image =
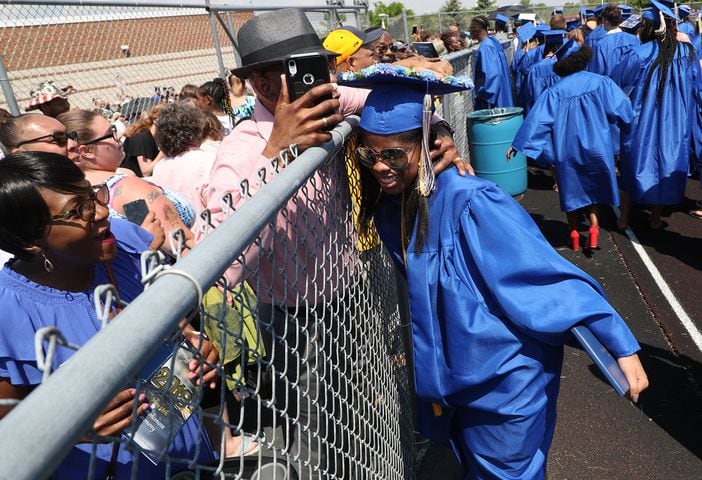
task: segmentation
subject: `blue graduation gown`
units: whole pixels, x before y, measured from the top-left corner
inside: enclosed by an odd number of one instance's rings
[[[606,36],[607,32],[602,25],[598,25],[592,32],[590,32],[586,38],[586,42],[589,46],[594,48],[597,43]]]
[[[683,200],[690,160],[691,136],[699,114],[699,97],[694,93],[700,89],[700,67],[698,62],[691,59],[690,45],[678,43],[674,58],[669,68],[662,99],[658,101],[658,84],[661,71],[657,67],[651,78],[650,85],[646,93],[647,75],[659,53],[659,45],[655,40],[632,49],[613,70],[612,77],[622,88],[635,87],[630,95],[636,121],[628,134],[622,136],[622,153],[620,171],[622,187],[636,203],[659,205],[669,205],[678,204]]]
[[[470,478],[543,479],[555,421],[563,343],[571,340],[569,329],[576,324],[586,324],[616,358],[636,353],[639,346],[625,323],[609,304],[597,282],[559,255],[549,244],[526,211],[494,183],[472,176],[461,177],[455,170],[447,170],[437,177],[437,189],[429,199],[429,225],[422,251],[415,254],[416,228],[407,250],[407,280],[411,314],[417,395],[422,402],[433,402],[452,412],[451,425],[447,428],[442,416],[434,417],[430,410],[419,409],[421,432],[433,439],[442,427],[456,450]],[[383,196],[375,217],[379,235],[395,261],[403,267],[400,239],[400,206],[398,197]]]
[[[527,79],[527,86],[525,98],[526,102],[524,107],[525,109],[525,116],[530,111],[534,103],[541,93],[561,79],[553,70],[553,65],[557,62],[557,57],[550,57],[540,61],[531,67]]]
[[[641,44],[639,40],[636,36],[624,32],[606,34],[601,40],[596,42],[594,49],[593,56],[588,66],[588,71],[606,76],[610,76],[613,69],[620,61],[627,51]]]
[[[529,98],[528,89],[528,75],[531,67],[540,61],[543,57],[544,45],[539,45],[524,53],[517,67],[517,72],[515,76],[515,89],[517,93],[516,105],[525,109]]]
[[[603,204],[618,205],[619,201],[614,165],[614,148],[611,142],[610,126],[617,123],[626,130],[634,117],[629,100],[619,87],[609,78],[584,71],[565,77],[540,95],[517,134],[512,144],[516,149],[531,158],[538,164],[544,166],[555,166],[562,210],[568,212],[593,204]]]
[[[500,107],[510,107],[514,105],[512,93],[512,84],[507,59],[500,41],[489,35],[480,45],[475,55],[474,80],[475,87],[474,92],[474,105],[476,110]]]

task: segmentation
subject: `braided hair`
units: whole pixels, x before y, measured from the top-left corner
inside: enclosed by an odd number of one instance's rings
[[[232,124],[236,124],[236,118],[233,111],[229,94],[229,89],[227,83],[224,79],[218,77],[210,81],[203,83],[198,89],[198,94],[201,96],[209,96],[221,110],[231,118]]]
[[[692,45],[685,43],[678,42],[676,38],[677,34],[677,23],[672,19],[665,18],[666,28],[662,35],[656,32],[657,25],[649,19],[641,18],[641,25],[640,38],[643,43],[654,40],[658,42],[659,48],[658,54],[651,66],[648,72],[644,89],[643,95],[646,96],[655,70],[659,69],[660,73],[657,90],[657,99],[659,103],[662,101],[663,95],[668,78],[668,72],[675,56],[675,54],[679,43],[682,48],[687,48],[690,62],[695,62],[695,54]]]

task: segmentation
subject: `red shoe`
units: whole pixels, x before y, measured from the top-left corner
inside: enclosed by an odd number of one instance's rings
[[[579,232],[575,229],[573,229],[570,233],[570,243],[573,250],[576,251],[580,249],[579,244],[579,240],[580,236]]]
[[[589,248],[594,249],[598,248],[598,242],[600,230],[598,226],[591,226],[589,230]]]

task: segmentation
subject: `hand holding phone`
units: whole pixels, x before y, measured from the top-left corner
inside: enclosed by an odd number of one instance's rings
[[[326,56],[316,53],[303,54],[291,55],[284,60],[284,68],[289,97],[291,102],[293,102],[301,97],[315,86],[330,82],[329,65],[329,61]],[[315,100],[315,105],[332,98],[331,95],[326,95]]]

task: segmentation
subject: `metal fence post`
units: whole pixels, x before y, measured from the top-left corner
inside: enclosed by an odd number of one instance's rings
[[[208,10],[208,14],[212,32],[216,54],[218,62],[219,68],[219,74],[221,78],[227,78],[227,76],[220,45],[217,27],[214,16],[213,12]]]
[[[226,15],[226,21],[229,35],[234,39],[237,31],[234,29],[230,14],[228,12]],[[238,49],[238,44],[234,43],[233,53],[234,53],[235,62],[236,66],[241,66],[241,58],[240,53]]]
[[[441,14],[442,13],[438,12],[438,31],[441,32],[442,32],[442,27]]]
[[[10,113],[14,116],[20,115],[20,111],[8,75],[4,62],[4,58],[0,55],[0,89],[1,87],[7,103]]]
[[[406,43],[408,44],[410,43],[410,39],[409,35],[407,18],[406,11],[407,10],[403,9],[402,14],[403,25],[404,31],[404,38]]]

